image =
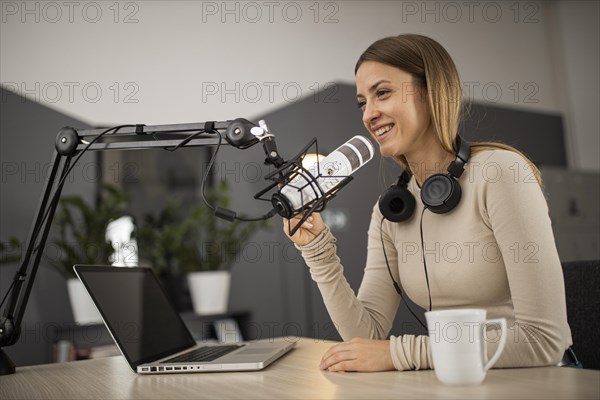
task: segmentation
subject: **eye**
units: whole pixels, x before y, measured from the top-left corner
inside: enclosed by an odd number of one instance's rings
[[[366,101],[362,100],[357,102],[357,107],[360,109],[364,109],[364,108],[366,105]]]
[[[390,90],[386,89],[378,89],[376,93],[377,97],[381,97],[385,96],[385,95],[390,93]]]

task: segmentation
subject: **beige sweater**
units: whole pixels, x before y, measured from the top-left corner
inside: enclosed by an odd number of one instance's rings
[[[466,308],[486,308],[488,318],[507,318],[509,330],[506,347],[495,367],[525,367],[557,364],[568,346],[572,344],[570,330],[567,321],[563,275],[553,236],[545,198],[526,161],[516,153],[503,150],[486,150],[473,155],[460,179],[462,197],[458,206],[449,213],[439,215],[426,210],[423,216],[423,234],[433,309]],[[364,275],[358,294],[354,293],[343,275],[343,267],[336,253],[336,240],[327,228],[309,244],[299,247],[314,280],[318,285],[329,313],[343,340],[355,338],[387,339],[400,302],[389,276],[382,249],[380,233],[381,213],[375,204],[368,234],[368,252]],[[383,238],[394,278],[399,281],[405,295],[424,308],[428,308],[429,301],[422,257],[419,224],[423,208],[418,187],[413,176],[408,187],[418,201],[415,212],[409,220],[401,223],[383,222]],[[395,367],[399,370],[432,368],[428,336],[403,335],[398,337],[391,336],[390,349]],[[497,339],[488,343],[488,353],[492,355],[497,346]],[[488,331],[488,338],[493,339],[496,333]]]

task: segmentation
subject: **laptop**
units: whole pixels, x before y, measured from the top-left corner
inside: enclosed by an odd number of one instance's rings
[[[110,334],[133,371],[141,374],[180,373],[219,371],[248,371],[262,369],[295,347],[295,342],[281,341],[219,344],[197,344],[159,282],[152,269],[144,267],[120,267],[85,265],[75,265],[74,270],[86,289],[99,312]]]

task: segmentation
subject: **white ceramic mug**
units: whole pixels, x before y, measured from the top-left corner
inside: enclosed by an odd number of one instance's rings
[[[455,309],[427,312],[425,313],[429,332],[429,340],[435,372],[438,379],[443,383],[461,385],[475,385],[480,383],[484,380],[487,370],[493,366],[500,356],[506,344],[507,324],[505,318],[493,319],[486,319],[486,309]],[[499,324],[501,329],[498,347],[494,355],[488,361],[487,352],[487,340],[498,340],[498,337],[487,339],[486,327],[491,324]]]

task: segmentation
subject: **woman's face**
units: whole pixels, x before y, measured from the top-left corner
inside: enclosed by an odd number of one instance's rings
[[[386,157],[402,155],[406,156],[412,152],[419,151],[420,147],[428,143],[424,135],[433,135],[425,96],[417,84],[413,82],[412,76],[404,71],[386,64],[373,61],[365,61],[359,68],[356,74],[357,100],[363,112],[363,124],[379,144],[381,154]]]

